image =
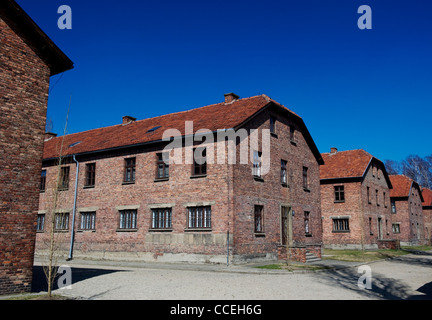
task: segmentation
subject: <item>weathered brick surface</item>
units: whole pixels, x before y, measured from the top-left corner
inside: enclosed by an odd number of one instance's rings
[[[339,248],[344,248],[348,247],[359,248],[363,245],[367,248],[376,248],[378,239],[393,239],[392,228],[392,218],[390,212],[390,196],[389,187],[383,175],[382,169],[378,163],[373,163],[368,169],[361,181],[340,181],[321,184],[321,202],[323,221],[323,242],[326,247]],[[333,218],[349,218],[349,232],[334,232],[333,227]],[[335,201],[334,186],[344,186],[345,196],[345,202],[340,202]],[[376,190],[378,190],[378,202],[376,198]],[[368,186],[369,188],[369,200],[367,193]]]
[[[408,197],[409,198],[391,198],[395,201],[396,207],[396,213],[392,214],[392,222],[400,224],[400,233],[394,235],[396,239],[400,240],[401,244],[406,245],[421,244],[425,243],[425,234],[423,213],[421,199],[420,200],[419,190],[417,187],[413,187]]]
[[[31,283],[35,235],[35,225],[39,199],[38,188],[40,180],[41,161],[42,155],[50,72],[48,68],[40,59],[9,27],[4,21],[0,19],[0,113],[1,117],[0,126],[0,184],[1,188],[0,197],[0,294],[23,292],[30,290]]]
[[[295,245],[321,246],[321,233],[319,179],[319,167],[317,161],[305,141],[301,132],[296,132],[296,146],[289,143],[289,125],[296,124],[275,113],[278,137],[271,137],[271,165],[269,174],[263,177],[264,181],[255,181],[252,175],[252,163],[231,165],[227,164],[208,164],[206,177],[191,178],[191,164],[171,164],[169,180],[155,182],[156,153],[163,149],[163,145],[108,153],[92,157],[78,157],[80,164],[76,224],[76,231],[79,225],[79,213],[85,211],[96,211],[96,231],[77,231],[75,237],[74,256],[100,258],[174,261],[225,262],[228,246],[231,260],[242,261],[252,258],[276,258],[281,238],[281,205],[289,206],[297,210],[293,222],[293,239]],[[37,254],[46,252],[46,241],[49,235],[49,224],[52,207],[57,167],[45,160],[44,167],[47,171],[47,191],[40,194],[40,212],[46,214],[45,232],[37,234]],[[187,205],[210,204],[212,212],[212,229],[207,231],[191,231],[187,229]],[[172,207],[172,231],[150,231],[152,205],[166,205]],[[138,214],[137,229],[131,232],[121,232],[117,230],[119,218],[118,206],[136,206]],[[70,179],[69,190],[60,192],[57,210],[72,213],[76,164],[68,163],[70,167]],[[136,183],[127,185],[122,184],[124,157],[136,156]],[[254,207],[257,203],[264,205],[264,234],[254,235]],[[94,188],[84,188],[85,163],[96,162],[96,184]],[[269,128],[269,113],[265,111],[247,125],[246,129]],[[292,173],[289,187],[282,186],[280,180],[280,159],[288,160],[288,170]],[[310,190],[302,190],[302,166],[308,166]],[[306,236],[304,230],[304,211],[309,211],[311,235]],[[68,250],[71,226],[69,231],[61,234],[64,251]],[[238,144],[237,149],[238,163],[240,148]]]

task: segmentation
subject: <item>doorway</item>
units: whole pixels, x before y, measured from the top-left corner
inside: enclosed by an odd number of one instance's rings
[[[291,208],[287,206],[281,206],[281,244],[284,245],[292,245],[293,242],[292,237],[292,219]]]

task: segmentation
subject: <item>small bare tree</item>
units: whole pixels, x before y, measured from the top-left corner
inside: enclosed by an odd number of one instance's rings
[[[64,159],[63,154],[64,146],[64,142],[67,131],[71,100],[70,99],[68,110],[67,112],[65,125],[58,155],[56,167],[57,167],[57,173],[55,183],[52,189],[52,196],[51,205],[49,209],[49,221],[50,223],[48,245],[48,260],[47,265],[43,265],[43,269],[47,280],[48,290],[48,296],[52,298],[52,291],[57,273],[58,269],[58,265],[59,251],[62,243],[60,234],[56,232],[57,224],[63,221],[64,217],[58,215],[62,215],[57,213],[57,208],[59,200],[59,191],[62,187],[63,178],[62,171],[62,166]]]

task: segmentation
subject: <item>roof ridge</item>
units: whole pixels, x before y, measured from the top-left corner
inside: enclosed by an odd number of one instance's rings
[[[361,148],[357,149],[345,150],[339,151],[339,150],[335,153],[334,154],[336,154],[346,152],[359,151],[363,151],[367,153],[372,156],[372,154],[371,154],[365,150]],[[331,152],[324,152],[321,154],[332,154]]]
[[[189,112],[201,109],[212,107],[214,107],[218,105],[225,105],[225,102],[219,102],[221,103],[217,103],[199,107],[181,111],[170,113],[165,114],[148,118],[137,120],[132,123],[137,123],[150,120],[168,116],[172,116],[175,115]],[[124,126],[121,124],[116,124],[114,125],[106,126],[82,131],[64,135],[53,138],[56,139],[61,138],[67,136],[72,136],[72,135],[84,133],[108,128],[112,128],[118,126]],[[263,97],[268,101],[271,100],[267,95],[261,94],[262,95],[257,95],[249,97],[242,98],[235,101],[234,102],[234,103],[238,101],[250,99],[254,98]]]

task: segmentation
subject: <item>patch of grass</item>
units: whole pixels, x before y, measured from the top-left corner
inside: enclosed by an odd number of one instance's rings
[[[279,263],[275,264],[272,264],[260,266],[258,266],[255,268],[274,270],[284,270],[288,271],[301,270],[312,270],[310,271],[326,269],[329,268],[324,266],[310,265],[297,264],[293,263],[289,265],[285,263]]]
[[[324,249],[324,255],[323,259],[327,259],[344,261],[357,262],[367,262],[385,259],[397,256],[408,254],[408,252],[401,250],[382,249],[376,250],[364,250],[366,251],[358,250],[340,250]]]
[[[421,245],[419,246],[403,246],[402,249],[404,249],[414,251],[425,251],[432,250],[432,246],[425,245]]]

